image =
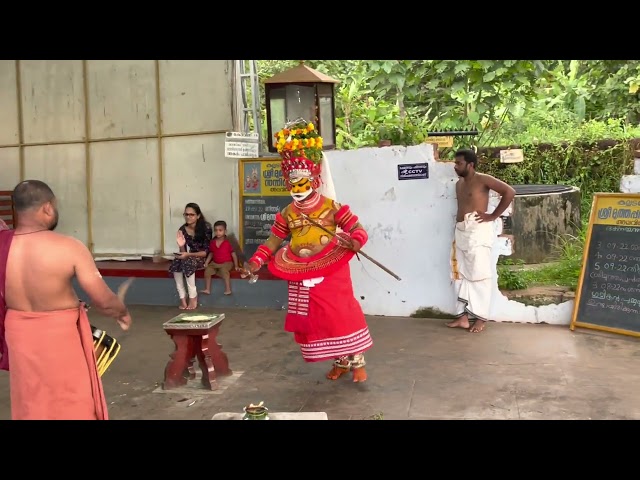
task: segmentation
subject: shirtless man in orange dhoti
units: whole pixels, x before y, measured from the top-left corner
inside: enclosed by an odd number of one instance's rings
[[[16,420],[33,419],[43,420],[64,419],[108,420],[108,412],[101,381],[97,369],[91,329],[84,306],[80,303],[72,285],[72,277],[76,277],[80,286],[91,299],[93,307],[116,319],[122,329],[127,330],[132,322],[124,303],[111,291],[102,278],[88,249],[79,240],[53,232],[58,222],[57,202],[52,190],[42,181],[29,180],[20,183],[13,192],[13,200],[17,217],[17,229],[0,231],[0,369],[9,370],[10,380],[12,419]]]
[[[354,295],[349,262],[368,240],[367,232],[349,207],[319,193],[323,160],[322,139],[313,125],[301,119],[290,124],[275,134],[277,148],[282,157],[281,167],[287,187],[294,201],[276,215],[269,238],[257,250],[245,267],[249,273],[257,272],[264,264],[276,276],[288,281],[288,311],[285,321],[285,330],[294,334],[295,341],[299,344],[305,362],[334,361],[326,377],[334,381],[351,370],[353,383],[367,381],[364,353],[372,347],[373,343],[362,308]],[[286,238],[290,238],[289,244],[280,248]]]

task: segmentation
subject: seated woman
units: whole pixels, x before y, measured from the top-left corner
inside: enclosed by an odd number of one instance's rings
[[[179,308],[183,310],[192,310],[197,308],[196,271],[204,268],[204,263],[209,251],[209,244],[212,238],[212,226],[207,222],[198,205],[194,203],[188,203],[185,208],[184,213],[185,222],[177,232],[177,243],[179,250],[169,268],[169,273],[173,274],[181,303]],[[186,302],[185,278],[190,302]]]

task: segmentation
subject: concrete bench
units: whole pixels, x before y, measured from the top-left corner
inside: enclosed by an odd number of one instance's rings
[[[168,272],[169,262],[155,263],[151,261],[137,260],[120,261],[110,260],[97,260],[96,264],[100,272],[103,277],[124,277],[172,279]],[[267,280],[282,280],[272,275],[265,267],[259,273],[260,281]],[[229,273],[232,279],[239,279],[243,280],[239,272],[233,271]],[[200,279],[204,278],[204,268],[196,271],[196,278]],[[218,277],[214,274],[214,278]]]

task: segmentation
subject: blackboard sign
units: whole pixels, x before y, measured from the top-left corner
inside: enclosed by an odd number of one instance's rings
[[[581,327],[640,337],[640,194],[595,194],[588,226],[582,269],[578,285],[570,329]]]
[[[272,197],[247,197],[243,198],[242,239],[242,247],[244,255],[247,260],[254,254],[258,247],[266,241],[271,233],[271,227],[275,220],[275,216],[279,212],[292,201],[291,197],[274,196]]]
[[[271,228],[277,213],[282,211],[284,207],[293,201],[287,188],[280,167],[280,157],[272,158],[248,159],[241,160],[239,165],[240,177],[240,213],[239,218],[240,230],[239,234],[241,247],[246,260],[252,256],[260,245],[264,243],[270,235]]]

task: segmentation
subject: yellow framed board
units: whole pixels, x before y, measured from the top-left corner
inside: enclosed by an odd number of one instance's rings
[[[281,169],[281,156],[250,159],[240,159],[239,164],[239,244],[245,259],[249,259],[261,244],[269,237],[271,226],[275,219],[275,215],[293,201],[286,187],[285,181]]]
[[[425,139],[425,143],[435,143],[440,148],[449,148],[453,147],[454,136],[434,136],[432,137],[428,137]]]
[[[606,193],[596,193],[593,198],[591,212],[588,225],[581,269],[570,327],[572,331],[577,327],[592,329],[636,337],[640,337],[640,194]]]

